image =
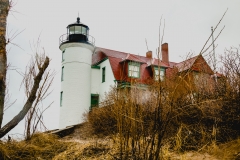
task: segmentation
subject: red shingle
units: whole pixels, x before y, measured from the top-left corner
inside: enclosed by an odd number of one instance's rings
[[[196,56],[179,63],[173,62],[169,62],[169,65],[155,58],[149,58],[142,56],[132,54],[103,48],[97,48],[94,54],[93,53],[92,65],[98,64],[99,63],[106,58],[108,58],[114,75],[115,79],[119,81],[127,81],[129,82],[133,80],[137,82],[143,83],[147,83],[149,79],[153,78],[152,68],[149,66],[156,66],[160,65],[162,67],[169,68],[165,71],[167,76],[172,74],[173,72],[172,68],[176,67],[180,73],[181,72],[187,70],[191,68],[192,69],[202,67],[199,64],[200,60],[202,65],[204,63],[203,68],[207,68],[208,72],[206,73],[212,73],[212,71],[202,56]],[[129,78],[128,75],[128,61],[131,61],[140,62],[141,66],[140,71],[140,78]],[[198,58],[201,57],[203,58]]]
[[[108,57],[114,76],[116,80],[123,81],[130,81],[134,80],[134,81],[142,83],[146,83],[152,76],[151,69],[150,65],[158,65],[158,61],[157,59],[153,59],[141,56],[123,52],[116,51],[108,49],[101,48],[97,48],[94,54],[93,53],[93,58],[92,63],[93,65],[98,63],[105,58]],[[141,63],[140,74],[140,78],[129,78],[128,75],[128,66],[127,61],[132,61],[139,62]],[[169,67],[168,65],[160,61],[159,61],[160,66],[165,67]]]
[[[135,55],[128,53],[130,54],[127,54],[126,58],[122,60],[122,62],[127,61],[134,61],[134,62],[147,63],[143,61],[141,59]]]
[[[151,64],[151,65],[158,66],[159,65],[166,68],[170,67],[170,66],[163,62],[157,59],[153,58]]]
[[[195,61],[198,57],[199,56],[195,56],[195,57],[190,58],[186,60],[176,64],[174,66],[178,68],[179,72],[181,72],[187,70],[191,68]]]

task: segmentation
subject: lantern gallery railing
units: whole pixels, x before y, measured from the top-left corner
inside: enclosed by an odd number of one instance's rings
[[[74,42],[86,42],[92,44],[94,47],[95,45],[95,38],[89,35],[87,35],[82,33],[80,34],[64,34],[60,36],[59,41],[59,45],[63,44],[61,43]]]

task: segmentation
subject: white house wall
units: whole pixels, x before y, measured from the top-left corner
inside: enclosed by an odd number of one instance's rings
[[[109,59],[106,60],[99,64],[100,68],[100,76],[99,80],[100,84],[99,91],[99,98],[100,102],[104,100],[105,98],[105,94],[109,92],[111,89],[111,87],[115,86],[115,82],[114,81],[115,79],[113,74],[112,69],[110,65]],[[105,82],[102,82],[102,68],[104,68],[105,66]]]
[[[92,68],[91,71],[91,93],[94,94],[99,94],[100,92],[100,86],[101,82],[100,79],[101,81],[100,71],[101,69],[96,68]]]
[[[83,120],[83,116],[82,118],[83,113],[89,111],[90,104],[91,86],[91,67],[92,55],[92,51],[86,48],[81,47],[77,46],[75,47],[71,46],[71,47],[66,48],[64,55],[64,60],[61,65],[64,67],[64,71],[63,80],[61,84],[61,90],[63,93],[62,102],[62,106],[60,106],[60,122],[59,129],[64,128],[67,126],[81,123]]]

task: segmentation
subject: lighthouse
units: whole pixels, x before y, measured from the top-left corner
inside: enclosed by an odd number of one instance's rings
[[[69,126],[81,123],[83,120],[82,114],[89,111],[91,94],[91,70],[92,56],[94,49],[94,45],[95,41],[93,37],[89,35],[89,27],[86,25],[80,22],[80,18],[78,17],[76,22],[67,26],[67,33],[59,37],[59,47],[62,53],[61,74],[61,80],[60,103],[60,114],[59,127],[60,129]]]

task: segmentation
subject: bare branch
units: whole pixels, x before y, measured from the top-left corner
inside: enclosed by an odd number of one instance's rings
[[[50,58],[46,57],[45,61],[41,68],[40,68],[39,72],[35,78],[34,79],[34,84],[32,88],[26,103],[25,104],[21,111],[10,121],[3,127],[0,130],[0,138],[1,138],[13,128],[23,119],[31,107],[36,98],[36,93],[39,87],[40,82],[43,75],[49,64],[49,59]]]
[[[202,54],[202,52],[210,39],[211,38],[213,33],[214,33],[218,26],[221,22],[225,15],[228,10],[228,7],[227,10],[226,10],[221,18],[218,23],[209,37],[202,48],[199,54]]]

